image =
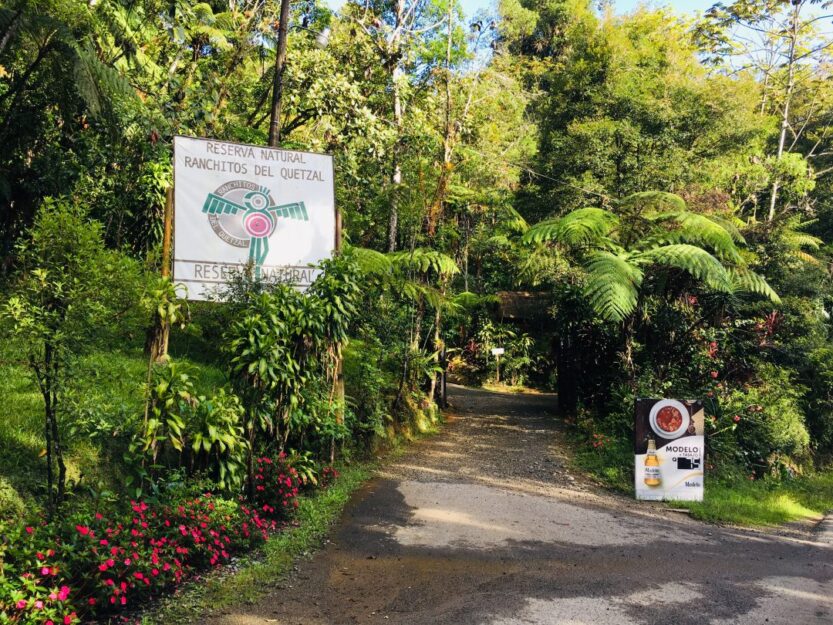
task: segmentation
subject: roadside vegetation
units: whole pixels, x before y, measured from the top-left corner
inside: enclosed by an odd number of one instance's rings
[[[585,0],[501,0],[495,11],[465,19],[457,1],[346,2],[336,14],[319,0],[293,4],[283,86],[283,147],[334,154],[336,196],[344,221],[343,246],[306,293],[240,273],[217,302],[186,303],[177,284],[161,276],[164,197],[171,184],[171,138],[182,134],[264,145],[267,141],[280,2],[267,1],[115,0],[9,0],[0,7],[0,393],[0,620],[28,625],[112,618],[254,549],[276,554],[249,575],[271,575],[310,544],[355,482],[327,491],[335,466],[353,468],[400,437],[430,429],[440,416],[442,369],[461,382],[554,390],[584,466],[617,488],[631,488],[633,402],[636,397],[704,398],[707,408],[708,500],[691,513],[716,522],[774,523],[818,514],[832,505],[829,486],[833,439],[833,255],[831,20],[819,2],[724,3],[696,18],[643,6],[624,16]],[[172,327],[167,357],[156,356],[163,323]]]

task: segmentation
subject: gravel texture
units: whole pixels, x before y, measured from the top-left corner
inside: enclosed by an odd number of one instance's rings
[[[611,495],[570,470],[558,423],[551,412],[556,399],[552,395],[502,394],[453,387],[451,395],[453,410],[441,434],[415,444],[408,453],[389,465],[354,498],[325,547],[255,605],[234,608],[205,621],[214,625],[282,624],[287,625],[324,625],[392,623],[407,625],[638,625],[646,624],[704,625],[833,625],[833,544],[801,527],[769,533],[705,525],[654,504],[639,504],[624,496]]]

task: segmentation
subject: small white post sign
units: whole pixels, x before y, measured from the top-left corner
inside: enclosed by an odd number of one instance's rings
[[[331,256],[334,246],[336,229],[333,161],[330,155],[302,152],[179,136],[174,139],[175,230],[174,251],[174,281],[187,285],[189,300],[211,300],[219,288],[228,283],[233,275],[251,265],[257,276],[274,281],[286,282],[300,288],[309,287],[318,272],[308,266]]]
[[[492,348],[491,350],[491,354],[495,356],[499,356],[504,354],[505,352],[505,348],[499,347],[497,348]]]

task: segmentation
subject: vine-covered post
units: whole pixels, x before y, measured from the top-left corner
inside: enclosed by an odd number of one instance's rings
[[[154,315],[154,321],[148,332],[146,351],[152,364],[167,358],[171,320],[168,315],[160,314],[159,309],[163,306],[161,301]],[[171,260],[173,209],[173,188],[169,187],[166,192],[166,197],[164,211],[164,224],[161,269],[161,276],[163,283],[171,277]]]

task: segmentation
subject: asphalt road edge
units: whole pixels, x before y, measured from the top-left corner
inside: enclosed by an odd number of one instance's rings
[[[833,511],[831,511],[819,522],[815,530],[817,541],[829,545],[833,545]]]

